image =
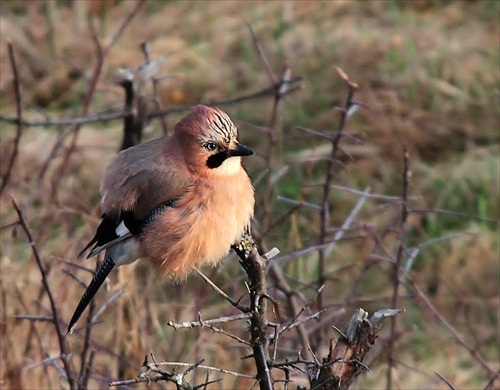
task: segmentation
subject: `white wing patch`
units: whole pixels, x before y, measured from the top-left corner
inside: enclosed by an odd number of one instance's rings
[[[124,221],[120,221],[122,222],[116,227],[115,232],[118,237],[122,237],[126,235],[130,235],[130,231],[129,230],[125,225]]]
[[[128,238],[132,237],[132,235],[127,227],[125,226],[124,221],[121,221],[119,225],[115,228],[115,233],[118,237],[115,239],[103,245],[95,247],[89,254],[88,257],[89,258],[104,250],[105,249],[109,248],[119,243]]]

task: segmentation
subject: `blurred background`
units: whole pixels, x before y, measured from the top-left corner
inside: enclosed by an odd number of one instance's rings
[[[422,0],[418,1],[146,1],[139,9],[136,1],[0,1],[0,116],[2,193],[0,211],[2,322],[1,388],[68,388],[59,371],[57,333],[49,320],[51,309],[36,263],[11,202],[14,197],[21,207],[46,270],[64,329],[84,289],[77,279],[87,284],[92,274],[65,262],[69,261],[94,270],[94,261],[75,258],[93,234],[99,220],[99,182],[105,167],[121,146],[123,119],[87,122],[78,127],[66,119],[115,113],[123,107],[123,89],[117,83],[126,73],[137,73],[146,62],[143,42],[152,65],[146,72],[157,78],[156,90],[148,83],[145,89],[157,98],[146,102],[147,113],[194,104],[233,101],[219,104],[238,125],[241,141],[258,152],[245,162],[260,201],[255,220],[269,247],[278,246],[283,257],[276,260],[292,286],[306,298],[312,297],[317,279],[318,253],[309,249],[319,242],[320,216],[314,206],[293,208],[293,201],[321,205],[325,169],[324,158],[330,154],[331,143],[298,128],[334,135],[348,90],[335,68],[340,67],[359,88],[354,98],[362,106],[349,119],[337,158],[329,204],[329,236],[335,235],[359,200],[359,192],[369,186],[374,196],[367,200],[344,238],[327,257],[325,287],[322,293],[330,324],[341,327],[358,306],[371,312],[391,306],[394,274],[390,259],[401,242],[408,251],[418,248],[418,255],[407,265],[408,275],[428,299],[430,306],[403,285],[397,304],[407,310],[398,317],[392,387],[404,389],[449,389],[436,370],[459,389],[479,389],[498,386],[499,348],[500,271],[498,222],[500,217],[499,191],[500,2],[493,0],[463,1]],[[169,321],[197,321],[199,311],[204,319],[235,314],[234,310],[196,275],[177,287],[167,282],[141,262],[114,272],[106,289],[97,294],[97,308],[106,306],[93,330],[90,345],[96,351],[89,388],[107,388],[109,380],[135,378],[145,355],[152,352],[158,361],[194,362],[204,357],[205,364],[253,375],[252,361],[240,359],[249,352],[232,339],[208,329],[171,329],[164,324]],[[388,326],[366,358],[371,371],[362,375],[353,388],[386,388]],[[206,270],[212,279],[235,299],[245,292],[244,274],[233,254],[218,270]],[[287,66],[292,78],[301,77],[300,87],[281,98],[277,117],[273,119],[273,94],[237,102],[233,99],[266,90],[279,80]],[[12,43],[19,76],[24,121],[14,165],[10,168],[16,137],[16,102],[7,41]],[[184,113],[183,109],[145,123],[143,141],[167,134]],[[409,191],[411,214],[401,229],[403,146],[408,147],[411,172]],[[75,368],[82,358],[83,332],[65,339]],[[244,378],[227,377],[213,388],[249,388]],[[245,338],[246,323],[237,321],[223,328]],[[269,157],[269,128],[275,133],[272,166]],[[282,356],[294,356],[297,346],[290,340]],[[250,25],[268,63],[256,50]],[[199,371],[191,383],[203,381],[206,373]],[[297,373],[296,384],[306,384]]]

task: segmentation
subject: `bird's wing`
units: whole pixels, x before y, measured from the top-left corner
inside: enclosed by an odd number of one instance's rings
[[[179,146],[163,139],[159,139],[127,149],[119,153],[110,164],[107,170],[101,186],[102,199],[101,204],[103,212],[116,220],[123,212],[132,212],[135,218],[141,219],[145,217],[151,209],[166,201],[179,198],[189,189],[193,181],[191,173],[187,169],[180,150]]]
[[[103,214],[101,222],[97,229],[94,237],[79,254],[78,257],[82,256],[90,247],[94,246],[87,257],[88,258],[92,257],[103,250],[120,242],[132,236],[131,232],[125,225],[124,221],[117,222],[105,214]]]
[[[112,161],[108,167],[101,185],[102,200],[101,205],[103,214],[101,223],[97,229],[95,236],[83,250],[80,255],[95,244],[88,257],[92,257],[99,252],[140,232],[145,223],[153,216],[165,207],[171,207],[175,205],[175,201],[188,191],[192,184],[192,177],[179,154],[180,149],[165,143],[164,138],[136,146],[120,152]]]

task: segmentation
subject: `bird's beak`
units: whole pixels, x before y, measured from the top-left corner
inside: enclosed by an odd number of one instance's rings
[[[235,149],[229,150],[229,153],[230,157],[237,156],[249,156],[253,154],[254,154],[253,150],[250,148],[246,146],[241,144],[237,144],[237,146]]]

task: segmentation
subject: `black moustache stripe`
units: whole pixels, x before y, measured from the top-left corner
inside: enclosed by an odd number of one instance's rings
[[[228,152],[227,151],[223,151],[210,156],[207,160],[206,164],[208,168],[213,169],[219,167],[229,156]]]

